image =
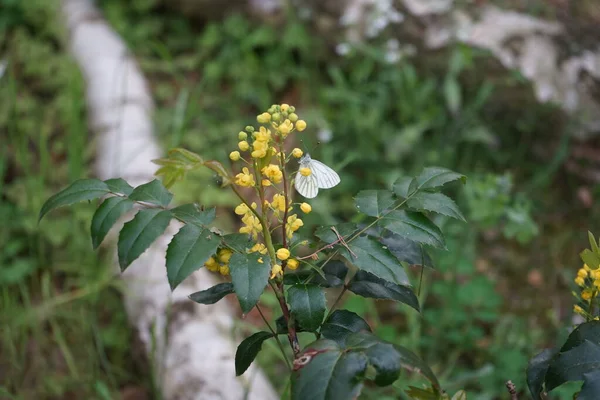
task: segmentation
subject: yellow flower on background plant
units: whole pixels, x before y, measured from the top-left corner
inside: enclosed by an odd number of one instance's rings
[[[303,151],[299,148],[295,148],[292,150],[292,154],[295,158],[299,158],[302,157],[303,153]]]

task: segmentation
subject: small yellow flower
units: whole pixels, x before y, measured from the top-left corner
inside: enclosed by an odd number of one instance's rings
[[[584,314],[584,310],[578,305],[574,305],[573,310],[576,313],[581,315]]]
[[[236,215],[244,215],[250,211],[248,207],[245,203],[242,203],[236,207],[234,211]]]
[[[578,277],[585,278],[588,276],[588,272],[584,269],[582,268],[578,270],[577,275]],[[591,271],[592,273],[594,272],[592,271]]]
[[[290,107],[289,105],[284,103],[285,104],[281,104],[280,108],[282,112],[287,112]]]
[[[241,157],[239,152],[238,151],[234,151],[229,154],[229,158],[233,161],[238,161],[240,158]]]
[[[210,271],[215,272],[219,270],[219,265],[215,259],[214,257],[210,257],[204,264],[205,267]]]
[[[270,181],[267,179],[263,179],[261,182],[262,186],[266,187],[271,186],[271,181]]]
[[[264,141],[260,141],[256,140],[253,144],[253,150],[251,154],[252,158],[264,158],[267,154],[267,152],[269,149],[268,143]]]
[[[301,204],[300,207],[303,212],[307,214],[311,212],[312,211],[312,207],[307,203],[306,204],[305,202]]]
[[[310,176],[312,173],[311,169],[307,167],[303,167],[299,169],[300,174],[303,176]]]
[[[292,122],[288,119],[285,120],[285,121],[278,126],[278,128],[277,128],[282,135],[284,137],[285,137],[292,131],[293,127],[293,126]]]
[[[218,260],[222,263],[228,263],[233,253],[230,249],[224,248],[218,251]]]
[[[264,262],[262,257],[259,257],[257,260],[257,262],[263,264]]]
[[[276,254],[277,258],[283,261],[283,260],[287,260],[290,256],[290,252],[288,249],[284,248],[281,248],[277,250]]]
[[[292,155],[296,158],[298,158],[302,157],[303,153],[303,151],[302,150],[298,148],[294,148],[292,151]]]
[[[276,183],[276,184],[281,182],[283,178],[283,174],[279,166],[274,164],[270,164],[262,169],[261,171],[264,176],[265,176],[274,183]]]
[[[249,149],[249,145],[247,141],[240,141],[238,144],[239,149],[243,151],[247,151]]]
[[[242,131],[241,130],[238,134],[238,138],[241,142],[242,141],[246,140],[248,136],[246,132]]]
[[[224,276],[228,276],[230,274],[230,270],[228,265],[226,264],[221,266],[220,265],[219,270],[220,274]]]
[[[265,245],[266,244],[260,243],[256,243],[250,250],[251,253],[256,252],[258,252],[262,254],[266,254],[268,250]]]
[[[270,279],[276,279],[274,278],[282,274],[283,271],[281,265],[276,264],[272,267]]]
[[[301,132],[305,130],[307,125],[305,121],[303,120],[298,120],[297,122],[296,120],[295,126],[298,131]]]
[[[295,270],[297,269],[299,265],[299,261],[295,259],[288,259],[287,263],[287,267],[291,270]]]
[[[271,203],[271,205],[274,209],[279,211],[284,212],[286,208],[286,199],[284,195],[279,194],[275,194]]]
[[[251,204],[251,208],[255,210],[257,209],[257,204],[256,202],[252,202]]]
[[[263,124],[270,122],[271,118],[271,114],[268,113],[268,111],[257,116],[257,122]]]
[[[270,130],[265,128],[266,127],[260,127],[259,131],[254,132],[253,135],[256,141],[264,142],[268,142],[271,138],[271,132]]]
[[[596,269],[598,270],[593,270],[589,272],[589,275],[591,279],[595,280],[600,279],[600,269]]]
[[[581,294],[581,298],[586,301],[590,300],[593,296],[594,294],[592,290],[586,289],[584,290],[583,290]]]
[[[576,277],[574,281],[577,285],[581,287],[585,286],[585,279],[580,277]]]
[[[240,186],[247,187],[251,187],[255,185],[254,176],[252,175],[247,167],[242,168],[242,173],[237,174],[236,176],[235,183]]]

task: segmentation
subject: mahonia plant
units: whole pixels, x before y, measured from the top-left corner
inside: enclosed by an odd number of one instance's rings
[[[582,318],[584,322],[578,324],[561,347],[546,349],[531,359],[527,371],[527,380],[529,388],[534,400],[547,399],[547,393],[567,382],[584,381],[581,390],[572,397],[581,400],[595,400],[600,398],[600,305],[598,297],[600,289],[600,244],[591,232],[587,232],[591,249],[586,249],[579,254],[584,264],[578,271],[574,280],[578,290],[572,291],[577,301],[573,308],[574,312]]]
[[[191,300],[203,304],[213,304],[230,294],[235,294],[244,314],[256,307],[267,327],[242,341],[237,350],[235,360],[236,375],[242,375],[254,360],[266,340],[276,340],[291,373],[293,399],[353,399],[358,396],[366,379],[380,386],[390,385],[399,378],[401,368],[424,375],[431,387],[413,387],[407,392],[412,398],[448,399],[430,368],[408,349],[383,341],[373,334],[368,323],[355,313],[336,308],[343,294],[351,292],[363,297],[401,302],[419,311],[418,301],[405,270],[406,265],[432,265],[423,245],[445,249],[443,233],[427,215],[434,213],[465,220],[455,201],[439,192],[446,183],[466,179],[463,175],[438,167],[426,168],[416,177],[398,179],[391,190],[367,190],[359,192],[355,198],[356,208],[363,215],[362,224],[348,223],[317,228],[311,240],[301,238],[298,233],[304,226],[302,216],[312,211],[310,203],[294,201],[293,186],[297,173],[304,177],[330,170],[327,166],[316,169],[299,148],[292,148],[293,137],[306,129],[307,123],[300,119],[292,106],[280,104],[257,116],[258,127],[248,126],[238,134],[238,149],[229,154],[233,172],[215,160],[205,160],[199,155],[184,149],[172,149],[166,158],[153,161],[160,166],[156,174],[163,177],[164,185],[158,179],[134,188],[120,178],[106,180],[90,179],[79,180],[47,200],[40,211],[40,219],[52,209],[84,200],[103,199],[91,221],[92,247],[97,248],[118,219],[134,208],[139,210],[121,229],[117,245],[120,268],[124,270],[148,248],[165,230],[173,218],[184,224],[170,242],[166,254],[166,275],[172,290],[201,266],[224,277],[225,282],[190,295]],[[223,186],[231,189],[241,202],[234,210],[243,224],[237,233],[224,234],[210,226],[216,217],[215,208],[206,209],[193,203],[170,208],[173,195],[167,189],[191,170],[203,167],[213,169]],[[260,308],[260,296],[266,290],[273,290],[283,314],[275,321],[268,322]],[[297,332],[312,332],[317,340],[302,347]],[[328,308],[324,290],[338,290],[337,300]],[[289,361],[279,336],[287,337],[294,359]],[[462,390],[453,397],[464,398]]]

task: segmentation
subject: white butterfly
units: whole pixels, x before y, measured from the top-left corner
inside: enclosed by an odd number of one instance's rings
[[[295,188],[301,195],[307,198],[313,198],[317,196],[319,189],[328,189],[337,185],[340,181],[339,175],[331,168],[319,161],[312,159],[308,153],[299,160],[299,168],[309,168],[311,171],[311,175],[305,176],[297,172],[295,180]]]

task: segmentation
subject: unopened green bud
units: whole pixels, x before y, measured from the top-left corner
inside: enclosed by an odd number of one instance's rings
[[[246,132],[242,131],[240,131],[238,135],[238,139],[241,141],[242,141],[246,140],[248,136]]]
[[[246,132],[250,133],[254,132],[255,128],[252,126],[246,126],[245,129]]]
[[[281,114],[279,113],[274,113],[272,116],[272,120],[276,122],[280,121],[281,119]]]
[[[299,117],[298,116],[298,115],[292,112],[292,113],[289,114],[288,118],[292,123],[293,121],[293,123],[297,121]]]

